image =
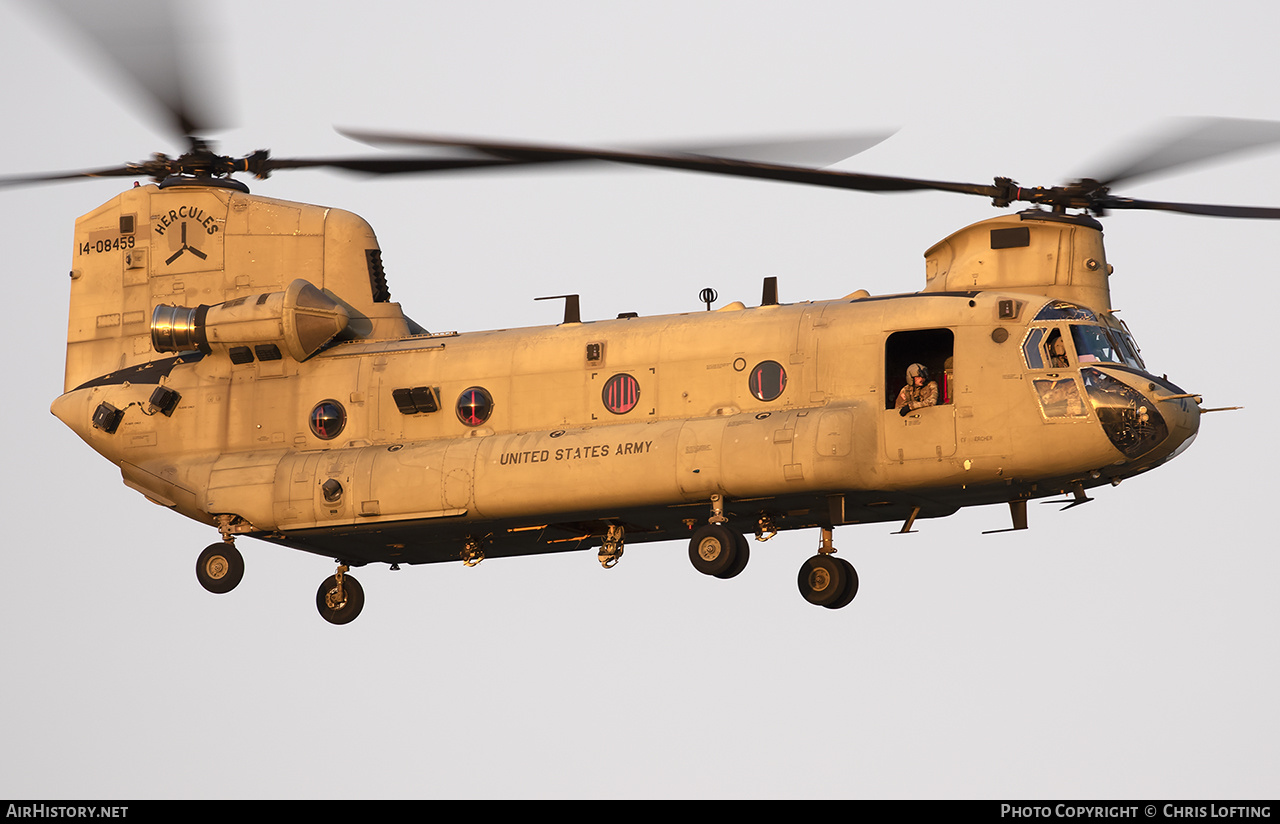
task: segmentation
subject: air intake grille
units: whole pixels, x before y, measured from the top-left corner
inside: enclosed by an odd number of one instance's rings
[[[368,249],[366,253],[373,302],[390,302],[391,298],[384,271],[379,249]]]

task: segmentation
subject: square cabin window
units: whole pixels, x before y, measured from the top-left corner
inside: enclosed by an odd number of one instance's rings
[[[895,332],[888,337],[885,348],[885,409],[892,409],[899,392],[907,383],[907,370],[913,364],[919,363],[928,370],[928,380],[938,384],[938,404],[948,404],[953,402],[953,372],[954,334],[951,329],[942,328]]]

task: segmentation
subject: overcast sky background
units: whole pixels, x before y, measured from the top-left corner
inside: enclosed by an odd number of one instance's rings
[[[1214,406],[1246,407],[1205,417],[1198,441],[1176,461],[1068,511],[1032,503],[1029,532],[981,535],[1008,525],[1007,507],[978,508],[892,536],[895,524],[839,527],[835,545],[857,566],[863,586],[853,605],[837,612],[808,606],[795,590],[796,569],[818,546],[816,530],[753,545],[749,569],[727,583],[696,574],[681,543],[631,546],[617,569],[602,571],[592,553],[357,572],[369,601],[355,624],[333,628],[315,614],[315,589],[334,569],[330,560],[241,539],[248,572],[234,593],[214,597],[196,584],[193,561],[217,533],[147,502],[47,410],[61,390],[73,221],[129,185],[109,179],[0,191],[9,374],[3,405],[4,629],[0,798],[438,797],[1275,798],[1280,792],[1280,616],[1276,530],[1276,225],[1146,212],[1105,218],[1114,299],[1153,368]],[[266,147],[285,158],[373,152],[334,133],[337,126],[605,145],[741,140],[900,128],[898,135],[841,168],[944,180],[1052,185],[1089,172],[1172,115],[1279,119],[1276,4],[719,2],[255,3],[206,3],[205,22],[221,43],[198,64],[197,83],[225,99],[239,127],[216,135],[229,154]],[[382,180],[303,170],[249,185],[263,195],[351,209],[376,228],[394,299],[432,331],[558,323],[561,306],[536,296],[580,292],[585,319],[696,310],[702,286],[754,306],[764,277],[777,276],[783,302],[918,290],[923,284],[923,251],[958,227],[998,214],[983,199],[943,194],[874,195],[652,170],[596,168],[556,174],[491,173]],[[27,5],[0,2],[1,174],[99,167],[180,151],[128,85]],[[1279,206],[1280,151],[1138,183],[1120,193],[1154,199]]]

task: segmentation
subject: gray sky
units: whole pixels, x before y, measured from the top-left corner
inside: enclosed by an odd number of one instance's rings
[[[750,568],[729,583],[697,575],[681,542],[631,547],[617,569],[602,571],[592,553],[357,572],[369,601],[355,624],[332,628],[316,615],[313,596],[331,561],[243,539],[247,577],[231,595],[210,596],[194,580],[194,557],[217,533],[147,502],[47,410],[61,389],[72,222],[129,184],[93,181],[0,192],[0,240],[7,251],[9,388],[0,410],[9,451],[3,475],[5,640],[0,798],[430,797],[1273,798],[1280,792],[1277,557],[1274,529],[1276,440],[1274,223],[1132,213],[1105,219],[1114,298],[1153,368],[1214,405],[1247,408],[1206,417],[1196,444],[1174,462],[1066,512],[1032,503],[1029,532],[981,536],[1009,523],[1005,507],[978,508],[892,536],[893,525],[839,527],[835,541],[863,580],[857,600],[840,612],[809,607],[795,591],[796,569],[818,544],[816,531],[754,544]],[[1278,119],[1275,3],[1164,4],[744,3],[253,3],[231,0],[211,23],[226,39],[198,71],[199,82],[225,96],[241,128],[218,135],[229,154],[268,147],[282,157],[362,153],[332,126],[598,144],[709,142],[901,127],[896,137],[845,165],[845,169],[976,183],[1007,175],[1026,185],[1051,185],[1083,173],[1170,115]],[[374,179],[304,170],[251,184],[257,194],[351,209],[377,230],[394,298],[433,331],[557,323],[561,306],[534,296],[579,292],[586,319],[694,310],[703,285],[753,305],[765,276],[777,275],[783,302],[915,290],[923,285],[922,251],[958,227],[997,214],[982,199],[940,194],[871,195],[649,170]],[[96,167],[177,151],[125,85],[29,10],[0,2],[0,76],[6,76],[0,174]],[[1122,194],[1155,199],[1279,205],[1280,151],[1136,184]]]

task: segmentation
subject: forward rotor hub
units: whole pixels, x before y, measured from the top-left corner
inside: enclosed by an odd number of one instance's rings
[[[1012,179],[999,177],[994,180],[995,186],[992,202],[998,208],[1006,207],[1015,202],[1026,202],[1050,207],[1059,212],[1069,209],[1083,209],[1100,216],[1106,213],[1103,204],[1110,193],[1109,187],[1095,180],[1084,178],[1062,186],[1025,188],[1018,186]]]
[[[204,141],[193,139],[193,149],[176,158],[171,158],[162,153],[153,154],[150,160],[136,164],[129,164],[128,168],[138,175],[144,175],[159,183],[174,177],[205,178],[225,178],[237,172],[248,172],[263,180],[270,174],[267,167],[268,151],[260,150],[239,159],[217,154],[211,150]]]

